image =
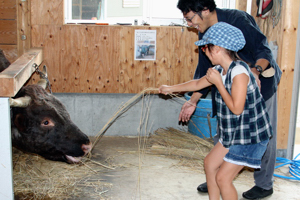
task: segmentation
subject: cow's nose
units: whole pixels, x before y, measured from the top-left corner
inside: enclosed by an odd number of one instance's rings
[[[81,147],[82,149],[85,153],[86,154],[91,151],[92,145],[91,141],[89,144],[83,144]]]

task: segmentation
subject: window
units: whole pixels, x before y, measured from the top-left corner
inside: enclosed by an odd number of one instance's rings
[[[119,24],[135,24],[139,25],[143,24],[158,25],[183,24],[183,17],[181,11],[177,8],[177,4],[178,0],[65,0],[65,23],[98,23]],[[235,8],[235,0],[215,0],[217,7],[222,8]]]

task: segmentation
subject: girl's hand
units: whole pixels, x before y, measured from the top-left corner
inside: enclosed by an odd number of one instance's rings
[[[159,93],[161,93],[167,95],[168,94],[172,94],[171,88],[172,87],[167,85],[163,85],[159,87]]]
[[[219,71],[215,70],[217,69],[209,68],[207,71],[206,75],[206,79],[211,83],[215,85],[216,85],[221,83],[222,85],[222,79],[220,74]]]

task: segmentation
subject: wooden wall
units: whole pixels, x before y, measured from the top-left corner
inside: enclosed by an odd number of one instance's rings
[[[173,84],[192,79],[194,71],[196,67],[198,58],[197,51],[197,46],[192,44],[197,40],[197,32],[186,28],[176,27],[118,26],[78,25],[74,24],[70,25],[63,25],[63,0],[42,1],[38,0],[31,0],[32,47],[44,47],[44,53],[45,63],[48,67],[50,80],[54,92],[91,93],[137,93],[148,87],[157,87],[162,84]],[[134,34],[136,29],[146,29],[157,30],[157,56],[156,61],[134,61]]]
[[[49,69],[50,80],[54,92],[105,93],[137,93],[148,87],[157,87],[161,84],[172,84],[189,80],[193,77],[193,73],[197,63],[197,46],[191,46],[190,44],[197,40],[197,33],[184,28],[172,27],[149,27],[115,26],[79,25],[63,25],[41,24],[32,24],[32,47],[43,47],[45,62]],[[153,29],[157,30],[157,56],[156,61],[134,61],[134,29]]]
[[[14,62],[18,57],[17,48],[17,16],[16,1],[14,0],[0,0],[0,49],[4,50],[4,53],[7,58],[10,62]]]

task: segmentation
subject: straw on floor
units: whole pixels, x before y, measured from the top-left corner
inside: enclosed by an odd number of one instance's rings
[[[14,169],[14,194],[20,197],[17,199],[67,199],[82,196],[85,192],[94,191],[93,193],[89,193],[90,197],[98,199],[113,186],[104,180],[95,179],[92,177],[96,174],[103,173],[103,169],[115,170],[112,162],[105,165],[98,163],[92,159],[92,154],[85,158],[80,165],[72,165],[60,162],[55,162],[47,160],[39,156],[31,154],[27,154],[14,149],[13,155]],[[140,134],[138,138],[140,145],[138,151],[142,154],[148,153],[158,155],[170,156],[182,160],[181,165],[188,165],[191,167],[200,167],[203,163],[203,159],[213,146],[212,141],[207,141],[184,131],[173,129],[175,128],[167,128],[165,129],[159,129],[150,135],[144,134]],[[94,148],[110,126],[124,113],[138,102],[142,98],[147,94],[153,92],[157,92],[157,88],[147,88],[124,104],[119,109],[97,135],[93,143]],[[147,120],[147,112],[141,116],[141,124]],[[149,111],[150,107],[149,105],[145,107]],[[197,161],[197,163],[193,163],[189,161]]]

